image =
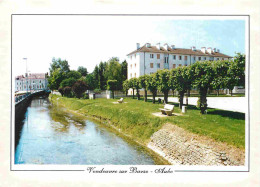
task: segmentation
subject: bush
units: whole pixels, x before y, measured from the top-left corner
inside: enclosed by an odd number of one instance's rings
[[[64,95],[67,97],[71,97],[71,89],[72,91],[71,87],[67,86],[64,88],[63,89]]]
[[[94,89],[94,93],[99,94],[101,93],[101,89]]]
[[[77,98],[81,98],[83,93],[87,90],[87,86],[85,82],[83,81],[78,80],[77,83],[76,81],[72,88],[73,93],[74,93]]]
[[[59,87],[58,90],[62,96],[64,95],[64,91],[62,87]]]
[[[83,99],[89,99],[89,94],[87,93],[83,93],[82,95]]]

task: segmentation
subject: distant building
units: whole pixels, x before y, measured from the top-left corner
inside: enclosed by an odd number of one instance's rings
[[[24,75],[17,76],[15,79],[15,92],[20,91],[41,90],[48,89],[48,82],[47,77],[48,73],[30,73],[27,78],[27,75],[23,76]],[[28,85],[28,89],[27,87]]]
[[[148,43],[141,47],[139,43],[137,43],[137,48],[132,52],[128,54],[128,79],[135,77],[139,77],[146,74],[150,74],[154,73],[158,70],[163,69],[171,69],[176,68],[179,66],[187,66],[192,64],[198,61],[204,61],[225,60],[232,59],[232,57],[219,52],[219,49],[213,48],[215,49],[203,47],[202,46],[201,50],[196,49],[196,47],[191,47],[191,49],[175,48],[174,44],[170,46],[167,43],[161,46],[159,42],[156,46],[152,46]]]

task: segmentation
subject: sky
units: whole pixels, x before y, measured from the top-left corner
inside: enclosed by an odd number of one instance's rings
[[[79,66],[83,66],[87,68],[88,72],[92,72],[95,66],[101,62],[107,61],[112,57],[119,57],[120,62],[127,60],[127,54],[135,50],[137,42],[142,46],[147,42],[155,45],[159,42],[162,44],[166,43],[173,45],[177,48],[189,48],[194,45],[198,50],[202,47],[210,47],[219,49],[220,52],[231,56],[235,56],[235,52],[245,53],[245,47],[246,23],[244,19],[240,17],[188,17],[166,16],[109,16],[53,15],[13,15],[12,28],[12,60],[13,74],[16,76],[26,73],[26,62],[22,59],[27,57],[27,67],[29,72],[34,73],[44,73],[48,72],[53,57],[58,58],[65,59],[69,62],[70,68],[76,70]]]

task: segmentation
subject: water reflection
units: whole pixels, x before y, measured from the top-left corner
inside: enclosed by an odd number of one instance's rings
[[[47,99],[37,98],[38,99],[33,99],[31,105],[27,108],[26,116],[22,130],[20,139],[16,149],[15,160],[15,164],[97,164],[129,165],[136,164],[140,165],[145,164],[150,165],[155,163],[149,155],[141,151],[136,147],[127,143],[122,139],[98,124],[81,116],[76,116],[66,112],[65,110],[51,105]]]

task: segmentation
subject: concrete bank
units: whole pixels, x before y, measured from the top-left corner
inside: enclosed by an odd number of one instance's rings
[[[209,138],[200,136],[190,133],[186,131],[181,128],[171,124],[165,124],[161,129],[153,134],[149,143],[148,147],[162,156],[169,161],[172,165],[193,165],[216,166],[240,166],[244,165],[245,158],[245,154],[243,150],[228,145],[224,143],[217,142]]]

